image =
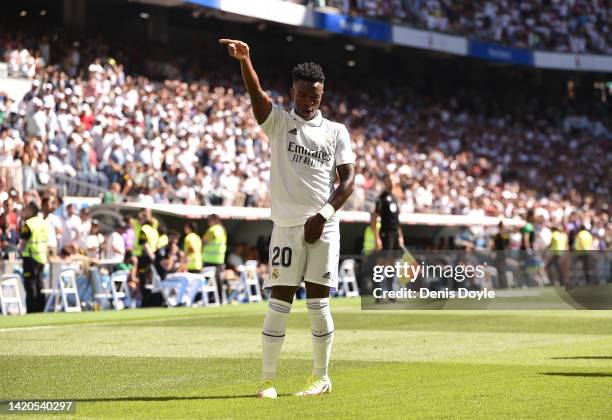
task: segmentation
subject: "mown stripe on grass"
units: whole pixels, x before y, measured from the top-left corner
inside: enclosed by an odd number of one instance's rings
[[[76,357],[48,357],[44,358],[11,356],[3,359],[6,374],[0,376],[0,399],[27,398],[67,398],[77,400],[77,416],[96,418],[298,418],[603,418],[610,418],[612,403],[608,377],[588,376],[593,370],[571,368],[550,370],[535,366],[509,365],[505,366],[452,363],[407,363],[336,361],[331,370],[334,389],[331,395],[312,399],[293,398],[288,395],[299,389],[310,370],[310,360],[281,361],[277,387],[282,396],[276,401],[261,401],[252,397],[258,383],[259,361],[251,358],[227,359]]]
[[[489,363],[505,364],[514,363],[567,366],[572,364],[589,366],[598,363],[602,366],[608,360],[573,360],[553,359],[553,357],[578,356],[577,350],[588,345],[592,354],[605,355],[606,349],[612,348],[612,336],[563,334],[466,332],[363,330],[348,330],[338,329],[336,335],[332,356],[334,360],[415,362],[420,361],[458,361],[476,364]],[[2,335],[0,342],[0,355],[75,356],[88,355],[95,356],[146,357],[150,356],[174,358],[259,357],[261,350],[261,337],[258,329],[216,327],[204,326],[200,328],[186,327],[135,326],[131,329],[97,325],[89,328],[69,327],[47,330],[22,331]],[[282,354],[282,358],[298,359],[311,357],[311,337],[305,323],[302,328],[292,328],[288,330]],[[527,354],[534,354],[538,357],[529,358]]]

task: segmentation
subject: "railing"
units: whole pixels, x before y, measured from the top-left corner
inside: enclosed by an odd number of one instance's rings
[[[18,161],[11,164],[0,164],[0,179],[4,181],[4,188],[7,190],[11,188],[15,188],[19,194],[32,188],[36,188],[40,189],[49,186],[53,186],[58,188],[60,195],[65,196],[98,197],[104,193],[109,191],[110,183],[107,176],[101,172],[93,174],[78,173],[76,177],[72,177],[61,173],[54,173],[50,174],[49,183],[43,183],[38,180],[35,171],[26,172],[32,167],[24,166]]]
[[[61,173],[52,173],[50,179],[50,184],[58,188],[60,195],[65,196],[97,197],[109,191],[110,183],[108,178],[102,171],[95,174],[78,173],[76,177],[72,177]]]

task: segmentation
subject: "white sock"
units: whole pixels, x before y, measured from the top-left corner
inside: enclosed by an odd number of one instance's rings
[[[276,375],[278,360],[281,348],[284,340],[286,329],[286,321],[291,309],[291,303],[276,299],[270,298],[267,312],[265,318],[262,331],[262,381],[274,379]]]
[[[314,362],[313,375],[318,377],[327,376],[330,356],[334,335],[334,325],[329,306],[329,298],[315,298],[306,300],[309,316],[311,320],[311,326]]]

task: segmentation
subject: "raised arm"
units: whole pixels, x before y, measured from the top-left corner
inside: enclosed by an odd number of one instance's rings
[[[265,122],[272,109],[272,102],[268,95],[262,89],[257,75],[250,60],[249,47],[246,43],[238,40],[226,39],[219,39],[219,43],[227,46],[229,55],[240,62],[241,69],[244,82],[250,97],[254,115],[259,124]]]

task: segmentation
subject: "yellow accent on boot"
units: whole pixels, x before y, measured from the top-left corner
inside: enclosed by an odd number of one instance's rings
[[[277,398],[277,393],[273,383],[271,380],[266,380],[261,383],[257,392],[256,396],[261,399],[266,398],[273,399]]]
[[[324,394],[331,393],[332,385],[330,378],[327,376],[319,377],[312,375],[306,383],[303,391],[293,394],[296,396],[315,396]]]

